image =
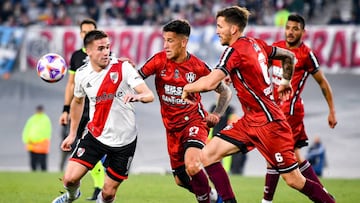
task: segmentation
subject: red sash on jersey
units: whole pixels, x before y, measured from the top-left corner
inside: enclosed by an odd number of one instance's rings
[[[122,62],[119,61],[118,63],[112,65],[110,69],[105,77],[102,82],[97,93],[95,106],[95,110],[92,121],[88,123],[88,129],[93,136],[96,137],[100,136],[102,132],[109,114],[115,95],[116,97],[116,92],[122,80]]]

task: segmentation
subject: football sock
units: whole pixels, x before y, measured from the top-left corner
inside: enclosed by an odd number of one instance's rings
[[[97,200],[96,198],[96,203],[113,203],[115,199],[116,198],[114,198],[110,200],[106,200],[106,202],[103,198],[102,193],[101,191],[98,195]]]
[[[335,203],[335,201],[329,193],[319,184],[314,181],[310,180],[311,179],[306,179],[305,185],[304,185],[303,189],[300,190],[300,192],[306,195],[310,199],[315,202],[322,202],[331,203]]]
[[[65,186],[63,187],[67,190],[69,199],[77,199],[78,195],[79,197],[80,189],[80,184],[79,184],[75,186]]]
[[[215,163],[206,167],[205,168],[210,180],[211,180],[215,187],[218,193],[224,201],[227,200],[235,200],[235,196],[231,186],[230,181],[228,175],[219,161]]]
[[[310,163],[306,160],[300,164],[299,167],[300,170],[304,177],[305,176],[307,178],[316,182],[322,186],[323,186],[320,181],[312,167]]]
[[[97,188],[102,188],[104,183],[105,175],[104,168],[100,160],[94,167],[91,171],[90,173],[92,178],[94,182],[94,187]]]
[[[210,194],[210,188],[208,180],[206,175],[204,171],[202,170],[201,169],[198,173],[192,176],[191,175],[191,179],[190,184],[196,197],[197,201],[200,203],[210,203],[209,192]]]
[[[265,182],[263,199],[265,200],[272,201],[273,199],[274,193],[275,193],[279,178],[280,175],[275,169],[271,168],[267,168],[267,172],[265,178]]]

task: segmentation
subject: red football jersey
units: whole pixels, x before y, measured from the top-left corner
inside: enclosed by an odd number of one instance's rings
[[[275,47],[269,46],[263,41],[261,40],[248,37],[242,37],[236,41],[233,45],[227,47],[222,56],[219,63],[216,68],[220,69],[227,74],[230,74],[234,87],[237,92],[237,96],[241,103],[244,114],[244,118],[251,124],[248,125],[261,125],[276,120],[284,120],[285,118],[281,110],[275,103],[272,92],[271,83],[268,71],[268,57],[275,53]]]
[[[288,100],[284,102],[279,100],[278,99],[277,89],[279,85],[280,81],[282,77],[282,68],[281,61],[277,60],[273,60],[272,71],[272,80],[274,87],[274,96],[278,103],[281,107],[285,114],[289,115],[300,114],[304,114],[304,110],[303,103],[301,96],[305,83],[309,75],[316,73],[319,69],[319,65],[318,61],[316,57],[309,47],[302,43],[298,48],[288,49],[295,54],[296,59],[295,63],[295,69],[293,77],[291,83],[294,93],[292,97]],[[275,46],[287,49],[285,40],[273,43],[273,46]]]
[[[192,54],[188,54],[188,60],[181,63],[176,63],[167,59],[164,51],[163,51],[156,54],[145,63],[143,67],[139,71],[140,75],[145,79],[151,75],[155,75],[155,84],[161,107],[162,120],[167,130],[173,130],[180,129],[193,120],[200,119],[204,119],[207,113],[204,109],[203,105],[200,103],[201,97],[199,93],[193,95],[195,99],[196,97],[197,105],[191,105],[184,101],[181,97],[183,91],[183,87],[187,84],[195,81],[201,77],[209,74],[211,71],[205,63]]]

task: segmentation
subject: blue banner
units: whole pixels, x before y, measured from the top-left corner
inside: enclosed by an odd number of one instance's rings
[[[11,72],[14,67],[15,62],[17,56],[20,51],[21,45],[23,38],[24,34],[24,30],[23,28],[19,28],[0,26],[0,75]]]

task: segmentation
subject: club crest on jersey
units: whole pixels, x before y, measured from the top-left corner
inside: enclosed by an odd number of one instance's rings
[[[179,70],[177,69],[175,69],[174,74],[174,78],[177,79],[179,78]]]
[[[114,84],[117,83],[118,79],[119,79],[119,75],[118,72],[111,72],[110,74],[110,78],[111,80]]]
[[[85,150],[84,148],[78,148],[77,152],[77,156],[80,157],[84,154]]]
[[[192,72],[188,72],[190,73],[186,73],[185,77],[186,75],[186,80],[190,83],[194,82],[196,78],[196,74]]]

